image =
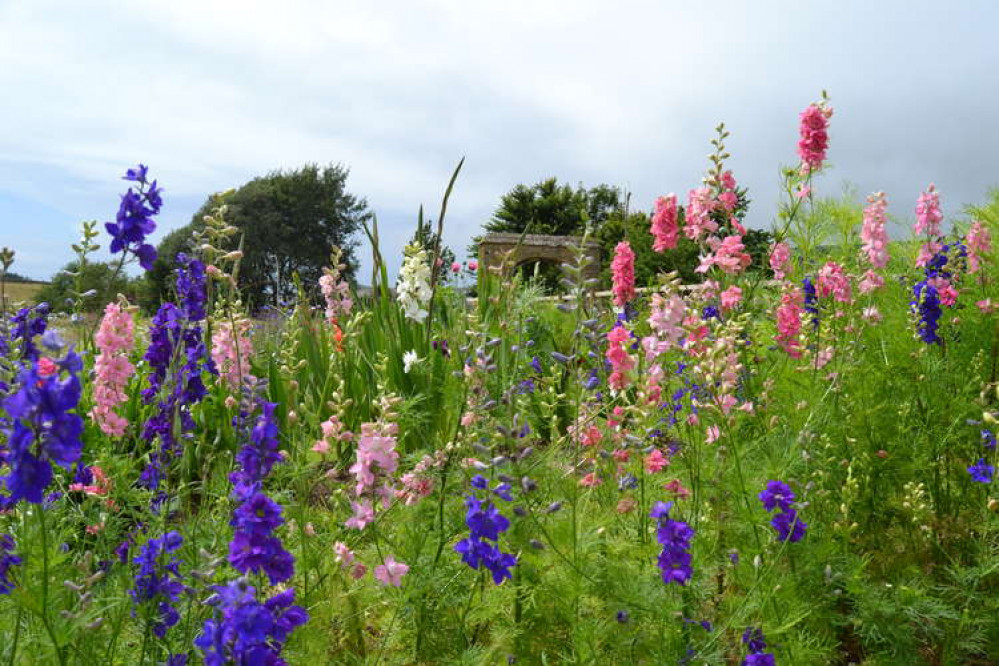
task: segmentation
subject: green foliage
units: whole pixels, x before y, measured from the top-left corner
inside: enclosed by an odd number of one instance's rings
[[[350,171],[341,165],[321,166],[310,164],[294,170],[275,171],[246,183],[235,191],[209,197],[187,226],[171,233],[159,244],[157,264],[149,274],[147,292],[152,299],[162,299],[169,291],[169,276],[177,251],[191,251],[190,238],[203,224],[203,218],[224,201],[229,207],[228,220],[243,232],[243,254],[240,271],[240,285],[243,301],[252,309],[286,302],[296,296],[294,277],[296,273],[312,294],[334,246],[342,248],[347,278],[352,279],[357,264],[354,258],[355,236],[364,221],[370,218],[366,201],[348,192],[345,185]]]
[[[619,210],[623,204],[621,191],[617,188],[602,184],[588,189],[580,185],[575,188],[567,184],[559,184],[556,178],[550,178],[529,186],[520,183],[503,196],[492,218],[484,225],[487,232],[521,233],[529,229],[528,233],[547,235],[581,235],[588,224],[593,229],[599,229],[615,211]]]
[[[71,312],[79,294],[83,312],[99,312],[109,302],[114,301],[118,293],[134,297],[137,285],[122,272],[117,270],[117,265],[105,262],[86,262],[80,271],[80,261],[75,260],[68,263],[52,277],[50,281],[39,290],[35,297],[39,301],[47,301],[55,311]]]

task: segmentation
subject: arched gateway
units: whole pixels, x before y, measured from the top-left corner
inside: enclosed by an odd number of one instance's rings
[[[482,237],[479,243],[479,258],[482,270],[501,265],[511,251],[510,261],[514,267],[530,262],[544,261],[559,264],[575,264],[575,255],[574,248],[583,244],[583,238],[578,236],[524,235],[513,233],[489,233]],[[599,258],[599,243],[591,239],[585,242],[585,253],[589,259],[583,274],[584,279],[597,277],[600,271]]]

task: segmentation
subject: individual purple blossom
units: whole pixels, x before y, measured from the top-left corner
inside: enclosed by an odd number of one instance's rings
[[[771,524],[781,541],[788,541],[792,543],[800,541],[805,535],[808,526],[806,522],[801,521],[797,513],[793,508],[776,513],[771,520]]]
[[[988,484],[992,482],[995,472],[995,467],[987,463],[984,458],[980,458],[977,463],[967,468],[967,470],[971,476],[973,481],[979,483]]]
[[[115,221],[106,223],[105,228],[111,236],[110,253],[115,254],[120,252],[133,253],[139,260],[141,266],[146,270],[151,270],[157,256],[155,247],[146,242],[147,237],[155,231],[156,223],[153,217],[159,213],[162,206],[161,190],[155,180],[149,183],[147,173],[149,168],[141,164],[136,167],[128,169],[123,179],[137,184],[135,191],[131,186],[122,197]]]
[[[802,282],[804,295],[803,306],[804,311],[812,315],[811,322],[814,328],[819,327],[819,320],[818,299],[816,289],[814,283],[810,277],[805,277]]]
[[[780,481],[772,480],[767,483],[766,489],[759,494],[759,498],[768,512],[778,508],[782,510],[789,510],[795,499],[795,495],[792,489],[785,483]]]
[[[152,539],[143,545],[133,562],[139,566],[139,570],[135,577],[135,586],[129,593],[136,605],[155,604],[156,618],[152,625],[153,634],[160,638],[164,638],[166,632],[178,622],[180,616],[174,605],[187,588],[181,581],[178,558],[173,554],[182,546],[183,539],[179,533],[172,531],[159,538]]]
[[[742,637],[742,641],[749,652],[742,662],[742,666],[776,666],[775,657],[770,653],[765,652],[767,645],[761,629],[750,627],[745,630]]]
[[[10,577],[10,568],[20,565],[23,560],[18,556],[13,554],[15,543],[13,537],[7,534],[0,534],[0,595],[10,594],[14,588],[14,584]]]

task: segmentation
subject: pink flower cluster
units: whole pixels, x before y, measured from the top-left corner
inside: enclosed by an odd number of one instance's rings
[[[832,296],[837,302],[848,303],[852,302],[852,291],[850,279],[846,274],[842,266],[835,262],[829,261],[820,268],[817,278],[817,286],[819,294],[824,297]]]
[[[671,193],[663,197],[659,197],[655,204],[655,209],[651,219],[651,233],[654,237],[653,248],[655,252],[662,252],[676,247],[679,235],[677,198],[675,194]]]
[[[311,450],[324,455],[330,452],[332,443],[340,441],[350,441],[353,437],[353,433],[346,430],[344,425],[335,414],[326,421],[321,424],[322,437],[311,447]]]
[[[337,322],[339,317],[348,315],[352,308],[353,302],[350,296],[348,283],[340,277],[339,271],[332,271],[325,269],[324,275],[320,277],[319,284],[326,303],[325,314],[326,318],[331,324]]]
[[[800,115],[800,138],[798,144],[798,153],[801,160],[801,170],[804,175],[821,168],[825,159],[828,146],[828,122],[833,113],[831,108],[818,104],[810,104]]]
[[[128,400],[125,390],[129,380],[135,374],[135,368],[128,359],[128,353],[134,345],[134,324],[131,314],[117,303],[109,303],[105,309],[105,313],[95,338],[96,345],[100,352],[95,361],[94,406],[90,411],[90,415],[106,435],[118,437],[124,434],[128,421],[113,410],[118,406]]]
[[[630,339],[629,331],[621,325],[617,325],[606,335],[609,345],[605,355],[613,368],[608,380],[610,387],[615,390],[623,390],[630,382],[629,372],[635,367],[635,359],[627,351],[625,345]]]
[[[232,390],[238,390],[242,383],[255,380],[250,370],[250,359],[253,353],[253,346],[249,333],[252,323],[246,319],[236,320],[235,327],[228,321],[221,321],[216,324],[216,328],[212,336],[212,345],[211,356],[218,369],[220,376]]]
[[[433,456],[425,455],[416,465],[411,472],[402,475],[400,482],[402,487],[395,491],[396,497],[402,500],[408,506],[414,505],[432,493],[434,486],[432,472],[443,467],[446,457],[444,451],[438,450]]]
[[[803,305],[803,294],[797,286],[787,284],[781,298],[781,302],[776,311],[777,334],[775,338],[780,347],[792,358],[799,358],[801,354],[800,339],[799,337],[802,325]]]
[[[379,485],[378,480],[379,475],[387,476],[393,474],[398,468],[399,453],[395,450],[397,426],[393,423],[386,426],[375,423],[365,423],[358,441],[357,460],[348,470],[355,476],[356,484],[354,492],[357,499],[351,503],[354,514],[344,523],[347,527],[363,530],[365,526],[374,520],[375,512],[373,500],[380,498],[386,507],[394,493],[388,480]]]
[[[884,192],[878,192],[868,196],[868,204],[863,211],[863,222],[861,231],[862,251],[872,266],[877,269],[883,269],[889,262],[888,244],[888,237],[886,229],[887,219],[886,211],[887,201]]]
[[[383,564],[376,566],[373,573],[374,578],[385,585],[400,587],[402,578],[409,570],[409,566],[402,562],[397,561],[391,554],[384,558]],[[356,554],[345,543],[338,541],[334,545],[335,561],[348,571],[352,578],[359,579],[367,573],[367,566],[356,559]]]
[[[623,307],[635,297],[635,282],[634,265],[635,255],[627,241],[620,241],[615,248],[615,255],[611,263],[613,300],[616,306]]]
[[[690,239],[696,241],[702,236],[714,233],[718,228],[718,224],[710,216],[716,205],[711,188],[706,185],[696,189],[690,190],[688,194],[688,203],[685,213],[684,233]]]
[[[786,242],[778,242],[771,246],[769,258],[769,263],[776,279],[781,280],[785,278],[790,267],[790,248]]]
[[[699,265],[694,271],[701,273],[706,273],[712,265],[719,267],[725,273],[732,274],[740,272],[749,266],[751,262],[751,256],[744,251],[744,246],[741,235],[730,235],[721,240],[713,236],[708,239],[708,245],[712,252],[702,258]]]
[[[686,304],[680,296],[674,293],[667,296],[656,293],[652,296],[651,308],[648,322],[657,336],[650,339],[642,340],[648,354],[653,351],[657,354],[665,351],[674,345],[678,345],[685,334],[683,324],[686,313]]]
[[[917,201],[916,210],[916,221],[912,229],[916,235],[927,235],[927,242],[922,245],[916,263],[917,267],[923,267],[941,247],[938,239],[941,235],[941,224],[943,217],[940,207],[939,193],[931,183],[927,190],[921,193]]]
[[[990,253],[992,248],[991,241],[991,236],[988,230],[980,220],[973,222],[966,235],[967,256],[968,266],[968,273],[972,274],[976,273],[980,270],[982,258]]]

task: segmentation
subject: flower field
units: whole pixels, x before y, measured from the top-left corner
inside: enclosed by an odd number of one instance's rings
[[[908,203],[874,192],[858,216],[824,216],[814,188],[827,157],[833,109],[825,98],[801,112],[795,164],[783,170],[785,199],[774,215],[768,266],[754,266],[743,244],[746,194],[726,165],[725,130],[719,126],[706,176],[684,196],[662,195],[648,223],[655,252],[669,253],[683,236],[699,244],[701,284],[685,285],[665,273],[651,289],[635,285],[635,254],[626,240],[613,253],[610,299],[581,277],[586,256],[563,268],[566,299],[547,299],[512,266],[440,265],[438,248],[409,245],[393,291],[377,244],[371,250],[380,280],[370,297],[356,296],[335,249],[325,275],[286,308],[252,313],[239,298],[239,235],[222,204],[209,216],[192,253],[176,256],[173,297],[148,318],[123,298],[107,304],[100,319],[56,319],[45,303],[3,312],[0,335],[0,664],[900,664],[999,664],[999,494],[994,483],[999,410],[999,264],[992,239],[999,233],[999,214],[945,220],[934,185]],[[128,169],[117,217],[99,230],[90,225],[75,249],[82,257],[104,243],[116,258],[149,270],[157,254],[149,239],[165,196],[147,166]]]

